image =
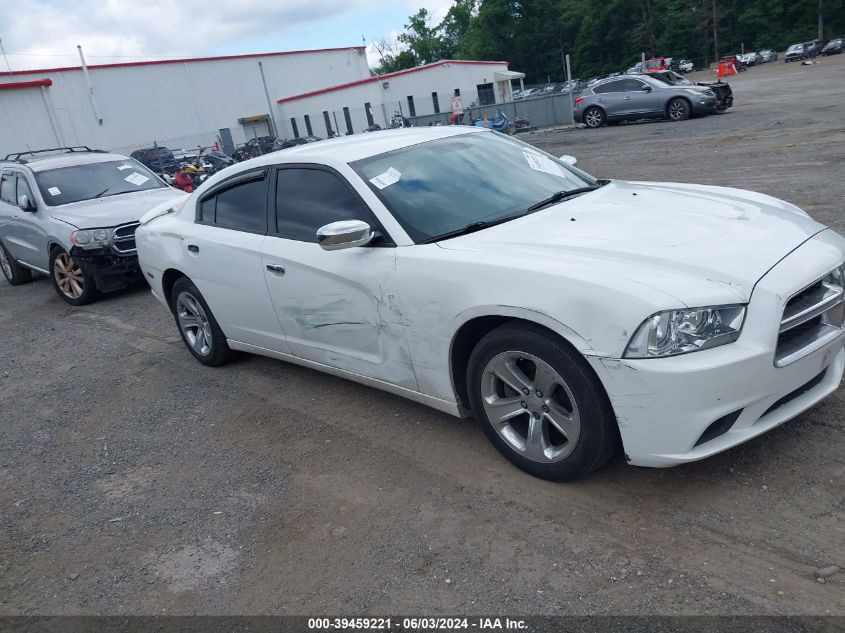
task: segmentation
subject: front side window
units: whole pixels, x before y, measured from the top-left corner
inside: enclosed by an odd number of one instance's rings
[[[16,202],[20,200],[20,197],[25,195],[28,199],[31,204],[35,204],[35,200],[33,196],[29,186],[23,174],[19,174],[17,180],[17,197],[15,198]]]
[[[43,198],[48,205],[55,206],[97,198],[113,196],[166,187],[164,183],[148,169],[134,159],[84,164],[61,168],[36,172],[35,180]]]
[[[356,161],[350,164],[382,201],[415,242],[427,241],[477,222],[494,222],[524,215],[530,206],[558,192],[578,189],[597,184],[594,179],[531,146],[496,133],[478,132],[462,134],[430,141]]]
[[[267,227],[267,197],[266,174],[258,173],[252,178],[241,181],[219,190],[199,202],[198,220],[207,224],[212,224],[222,228],[247,232],[265,234]]]
[[[374,222],[364,204],[337,175],[320,169],[304,168],[284,168],[277,171],[276,194],[276,231],[280,236],[304,242],[316,242],[316,233],[319,228],[330,223],[345,220],[361,220],[373,226]]]

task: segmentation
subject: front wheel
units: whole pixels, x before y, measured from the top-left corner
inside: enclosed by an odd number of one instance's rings
[[[225,336],[202,295],[196,287],[188,278],[182,277],[174,284],[171,295],[171,305],[176,323],[184,343],[193,356],[202,363],[208,366],[219,366],[227,362],[231,354]]]
[[[56,247],[51,253],[49,260],[49,267],[54,288],[60,297],[69,304],[75,306],[83,306],[95,301],[99,296],[94,278],[83,270],[77,261],[68,252]]]
[[[684,98],[675,98],[670,101],[667,107],[668,118],[672,121],[682,121],[688,119],[690,115],[690,105]]]
[[[581,477],[605,463],[618,447],[618,430],[610,402],[600,382],[586,361],[569,345],[538,327],[527,325],[504,325],[486,335],[472,352],[467,371],[468,390],[471,407],[485,434],[497,450],[514,465],[533,475],[547,480],[560,481]]]

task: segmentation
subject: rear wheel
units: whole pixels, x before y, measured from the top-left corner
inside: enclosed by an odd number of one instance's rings
[[[53,285],[56,291],[63,300],[72,305],[79,306],[88,304],[96,300],[99,296],[94,279],[86,273],[70,254],[60,248],[56,248],[51,252],[49,263]]]
[[[0,242],[0,267],[4,276],[11,285],[20,285],[31,281],[32,277],[31,271],[17,263],[11,256],[5,248]]]
[[[184,343],[195,358],[207,366],[220,366],[229,360],[231,353],[223,333],[202,295],[193,283],[186,276],[176,280],[171,293],[171,303],[173,314]]]
[[[667,112],[668,118],[672,121],[682,121],[689,118],[691,109],[689,104],[684,98],[675,98],[670,101],[667,107]]]
[[[605,124],[606,118],[604,111],[600,108],[596,107],[590,107],[585,111],[583,116],[585,125],[590,128],[598,128]]]
[[[610,403],[600,382],[585,360],[570,346],[540,328],[528,325],[504,325],[491,332],[481,340],[471,354],[467,374],[469,399],[473,411],[487,437],[500,453],[513,464],[531,474],[544,479],[559,481],[580,477],[601,466],[614,452],[618,444],[618,430]]]

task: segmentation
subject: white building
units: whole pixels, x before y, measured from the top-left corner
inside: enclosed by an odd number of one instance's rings
[[[452,98],[459,95],[462,107],[490,105],[512,100],[511,80],[524,78],[524,74],[508,70],[507,62],[445,60],[426,65],[379,76],[375,76],[279,99],[278,125],[287,138],[310,135],[328,136],[332,130],[343,134],[358,133],[374,123],[384,128],[396,111],[406,117],[417,117],[452,112]]]
[[[344,133],[362,131],[369,125],[364,104],[369,104],[372,120],[382,126],[400,106],[405,116],[435,113],[434,94],[438,94],[437,105],[441,112],[451,112],[450,96],[458,89],[466,107],[478,100],[499,102],[510,99],[510,79],[522,74],[509,72],[505,62],[444,61],[379,77],[371,76],[363,46],[342,48],[101,65],[45,69],[0,74],[0,158],[12,152],[78,144],[125,153],[156,143],[174,149],[209,145],[217,141],[237,145],[252,137],[275,134],[287,138],[307,135],[308,125],[316,136],[328,136],[327,121],[332,129]]]

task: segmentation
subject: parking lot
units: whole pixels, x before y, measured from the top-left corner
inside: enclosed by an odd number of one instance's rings
[[[245,356],[219,370],[202,367],[184,348],[170,314],[144,289],[132,289],[79,309],[63,304],[46,279],[14,288],[0,281],[0,614],[137,614],[507,613],[518,614],[845,614],[845,572],[817,582],[814,571],[832,565],[845,566],[845,397],[842,391],[777,430],[708,460],[662,471],[629,467],[621,456],[579,483],[555,484],[530,477],[501,459],[472,420],[458,420],[409,401],[316,372],[264,358]],[[749,188],[786,199],[832,227],[845,233],[845,55],[808,65],[771,63],[730,78],[736,104],[726,114],[677,123],[655,122],[586,129],[546,130],[522,138],[552,153],[576,155],[579,167],[599,177],[693,182]]]

